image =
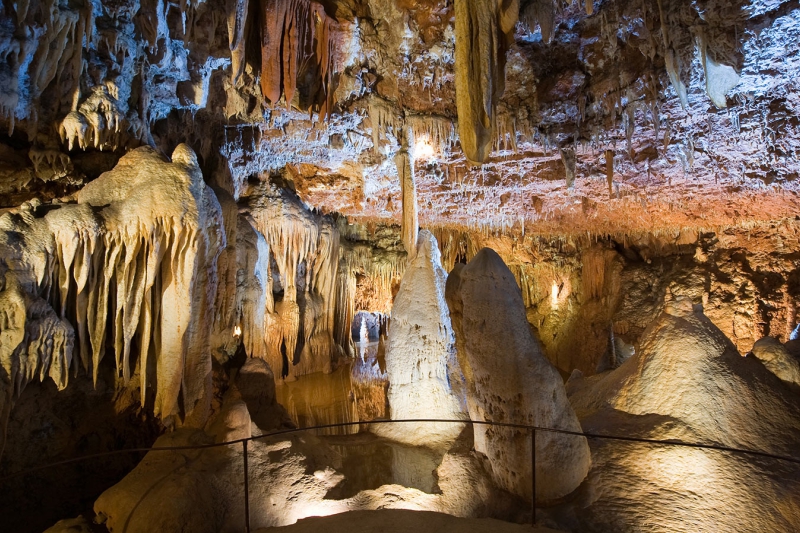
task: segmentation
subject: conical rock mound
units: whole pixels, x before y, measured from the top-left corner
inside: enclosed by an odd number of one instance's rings
[[[460,376],[454,351],[454,337],[446,301],[444,295],[447,275],[441,265],[441,259],[436,240],[430,232],[422,230],[419,235],[416,254],[406,271],[393,306],[386,353],[386,368],[390,384],[388,394],[391,418],[395,420],[420,418],[453,420],[465,418],[463,407],[451,385],[451,376]],[[460,423],[437,423],[414,424],[375,425],[374,432],[408,444],[437,446],[454,440],[464,427]]]
[[[546,359],[527,322],[521,292],[511,272],[497,253],[484,247],[467,266],[457,267],[450,275],[447,285],[447,298],[456,334],[459,362],[466,376],[469,412],[472,419],[541,426],[579,432],[582,428],[568,401],[562,379],[551,363]],[[562,497],[577,488],[586,476],[591,462],[589,448],[585,438],[551,433],[539,432],[537,439],[537,500],[544,501]],[[502,487],[526,498],[531,498],[531,441],[525,431],[475,425],[475,448],[488,456],[493,469],[496,482]]]

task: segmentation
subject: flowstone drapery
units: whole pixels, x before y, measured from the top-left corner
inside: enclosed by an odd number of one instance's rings
[[[212,360],[208,344],[208,302],[216,287],[216,257],[225,245],[220,205],[210,188],[205,185],[193,150],[182,144],[174,150],[171,162],[165,161],[150,148],[140,148],[123,157],[118,166],[81,190],[73,202],[44,209],[29,204],[0,218],[0,247],[6,282],[0,297],[7,302],[1,335],[10,341],[1,343],[0,362],[6,375],[2,382],[6,402],[18,396],[30,379],[51,375],[61,389],[67,385],[68,370],[76,371],[72,351],[83,370],[92,373],[96,381],[98,368],[109,347],[115,355],[117,371],[126,384],[133,378],[138,379],[142,405],[150,405],[166,423],[202,422],[207,415]]]

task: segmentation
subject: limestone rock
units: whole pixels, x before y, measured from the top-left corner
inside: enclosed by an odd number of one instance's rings
[[[44,533],[92,533],[93,529],[84,517],[79,517],[74,519],[67,519],[61,520],[51,527],[47,529]]]
[[[463,407],[451,388],[448,368],[455,365],[453,332],[444,295],[446,274],[441,265],[441,258],[434,236],[424,229],[420,234],[415,257],[406,270],[392,312],[386,355],[386,368],[390,384],[388,394],[391,419],[431,418],[452,420],[464,418]],[[462,430],[462,424],[387,424],[374,426],[372,431],[410,444],[435,446],[455,439]]]
[[[521,293],[511,272],[496,252],[484,247],[467,266],[457,266],[447,281],[447,297],[456,334],[459,361],[466,377],[469,412],[471,419],[534,425],[581,432],[581,427],[568,401],[562,380],[556,369],[544,356],[528,325]],[[588,446],[585,438],[540,432],[537,437],[537,500],[544,501],[561,497],[573,491],[587,475],[591,460]],[[530,440],[526,432],[485,426],[475,426],[475,449],[488,455],[496,480],[500,486],[525,498],[531,498]]]
[[[438,490],[436,494],[395,484],[368,487],[345,499],[336,499],[333,492],[346,480],[342,472],[343,456],[311,434],[297,433],[254,440],[248,446],[249,472],[250,519],[252,528],[286,526],[308,516],[324,516],[353,510],[402,509],[440,512],[463,517],[485,516],[486,509],[507,509],[508,494],[499,493],[493,486],[483,461],[470,452],[454,452],[438,455],[442,459],[436,471]],[[155,531],[190,531],[194,533],[230,533],[242,531],[244,521],[243,466],[241,445],[199,449],[149,452],[137,467],[116,485],[105,491],[95,502],[94,509],[109,530],[130,533],[149,533]],[[154,447],[172,447],[204,445],[219,441],[222,434],[213,435],[200,430],[180,429],[159,438]],[[404,474],[409,469],[407,464],[400,468]],[[226,422],[233,422],[235,417],[226,417]],[[239,402],[231,396],[225,400]]]
[[[463,151],[469,160],[478,163],[484,163],[489,156],[495,132],[496,106],[505,89],[505,74],[506,52],[513,41],[514,28],[519,14],[519,0],[456,0],[454,5],[456,42],[455,51],[455,77],[460,139]]]
[[[205,184],[194,151],[186,145],[176,146],[170,163],[148,147],[129,152],[112,171],[103,174],[76,194],[77,204],[59,205],[40,214],[32,205],[0,217],[0,256],[7,269],[0,299],[8,301],[0,334],[11,339],[0,348],[0,361],[12,387],[8,393],[15,397],[37,373],[42,380],[48,373],[62,389],[66,385],[75,343],[77,361],[96,378],[108,344],[113,350],[117,370],[125,384],[137,376],[141,403],[145,406],[150,388],[155,392],[154,412],[169,424],[177,421],[205,423],[210,397],[211,362],[208,345],[208,297],[215,289],[216,257],[225,244],[219,203],[210,188]]]
[[[772,337],[764,337],[756,342],[751,350],[752,355],[761,361],[768,370],[783,381],[800,386],[800,361],[796,358],[776,339]]]
[[[581,417],[611,409],[638,416],[657,415],[677,420],[684,429],[683,436],[690,439],[793,456],[800,437],[800,397],[755,357],[742,357],[731,342],[703,313],[700,305],[693,306],[688,298],[680,298],[667,304],[663,313],[645,332],[640,343],[640,350],[617,369],[582,389],[570,398]],[[756,352],[785,371],[780,362],[786,360],[781,346],[763,339],[754,347]]]
[[[690,300],[673,302],[647,329],[640,343],[640,350],[614,371],[574,381],[576,386],[570,398],[586,431],[593,433],[714,444],[797,457],[797,443],[800,439],[800,398],[794,388],[781,381],[753,357],[741,357],[733,345]],[[593,468],[586,482],[570,505],[581,510],[576,530],[595,532],[636,530],[643,523],[653,524],[647,529],[665,533],[705,530],[793,531],[800,527],[798,465],[784,461],[757,459],[753,456],[678,446],[629,443],[600,439],[592,441]]]

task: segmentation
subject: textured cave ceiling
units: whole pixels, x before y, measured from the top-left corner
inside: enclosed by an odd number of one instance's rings
[[[494,56],[477,45],[467,52],[477,61],[506,57],[505,85],[490,123],[491,144],[484,165],[470,164],[460,143],[456,91],[456,15],[451,0],[253,0],[65,2],[3,2],[0,14],[0,152],[0,199],[8,207],[37,196],[46,200],[69,194],[113,165],[127,149],[148,143],[168,155],[179,142],[188,142],[198,153],[206,181],[238,197],[246,195],[256,181],[272,178],[291,184],[308,206],[369,222],[400,221],[401,189],[394,157],[407,137],[414,162],[421,226],[467,226],[492,231],[601,234],[716,227],[792,217],[797,211],[798,68],[800,9],[795,1],[688,0],[576,2],[521,0],[518,23],[509,31],[508,53]],[[514,1],[466,3],[474,9],[504,10]]]

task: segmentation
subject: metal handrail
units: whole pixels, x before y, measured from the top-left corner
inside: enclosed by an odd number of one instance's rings
[[[590,439],[602,439],[658,445],[675,446],[729,452],[736,454],[757,456],[796,464],[800,464],[800,458],[790,457],[757,450],[752,450],[719,445],[671,440],[650,439],[637,437],[593,433],[522,424],[464,419],[435,419],[419,418],[414,419],[380,420],[335,423],[299,428],[292,428],[275,431],[256,436],[218,443],[177,446],[134,448],[97,453],[38,466],[10,474],[0,479],[0,483],[41,470],[72,463],[116,455],[157,451],[177,451],[206,449],[241,444],[243,450],[245,504],[245,532],[250,533],[248,451],[248,442],[284,435],[308,431],[349,427],[358,425],[408,423],[456,423],[526,430],[531,434],[532,498],[531,508],[532,514],[532,525],[536,524],[536,449],[536,431],[584,437]]]

